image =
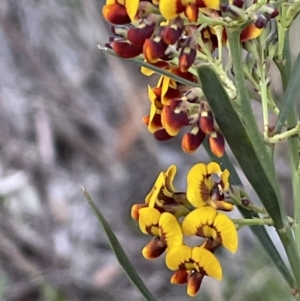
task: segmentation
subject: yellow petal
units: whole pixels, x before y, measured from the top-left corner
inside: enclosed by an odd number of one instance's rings
[[[189,201],[192,205],[196,207],[200,207],[206,205],[206,201],[210,198],[210,190],[209,190],[212,185],[208,182],[212,182],[206,178],[207,173],[207,169],[205,164],[201,163],[194,165],[189,172],[187,178],[187,197]]]
[[[219,164],[215,162],[210,162],[207,166],[207,174],[211,174],[215,173],[219,175],[221,175],[222,172]]]
[[[141,73],[145,75],[146,76],[150,76],[154,74],[155,72],[152,70],[145,67],[141,67]]]
[[[171,270],[184,269],[188,270],[192,270],[193,268],[193,264],[189,264],[187,263],[191,262],[192,253],[192,248],[188,246],[184,245],[167,249],[167,251],[165,261],[167,267]]]
[[[192,251],[192,258],[194,261],[195,269],[199,272],[208,276],[210,276],[218,280],[222,280],[222,269],[220,264],[217,258],[209,251],[203,248],[199,247],[194,247]]]
[[[146,208],[141,208],[139,211],[139,226],[142,233],[147,234],[154,236],[159,236],[159,219],[161,214],[157,209],[153,208],[145,207]]]
[[[221,179],[224,185],[223,190],[226,191],[229,189],[229,181],[228,181],[230,173],[229,172],[227,169],[225,169],[222,174],[221,177]]]
[[[196,235],[199,230],[204,232],[204,237],[212,237],[215,231],[214,230],[211,226],[212,226],[216,216],[217,216],[217,211],[213,208],[209,206],[203,206],[190,212],[185,218],[182,223],[182,230],[184,235]]]
[[[161,98],[163,98],[167,92],[169,88],[170,78],[165,76],[164,75],[162,82],[162,87]]]
[[[166,176],[164,172],[161,172],[158,177],[153,187],[147,196],[146,195],[145,201],[149,206],[153,208],[155,204],[159,193],[161,189],[165,184],[165,180]]]
[[[204,5],[207,9],[208,8],[216,10],[219,10],[220,8],[220,1],[218,0],[204,0],[203,3],[204,1]]]
[[[175,192],[175,189],[173,185],[173,181],[175,177],[177,170],[177,169],[176,165],[171,165],[168,169],[166,173],[166,183],[165,181],[166,189],[170,192]]]
[[[157,100],[157,97],[155,93],[152,88],[148,85],[148,97],[152,104],[153,103],[154,105],[156,98]]]
[[[230,252],[235,253],[238,247],[238,237],[236,228],[234,224],[230,218],[226,215],[222,213],[219,213],[215,219],[214,224],[213,224],[217,232],[217,236],[221,239],[222,243],[223,246],[230,251]]]
[[[173,247],[182,245],[183,241],[183,236],[181,228],[176,217],[170,213],[169,212],[165,212],[161,214],[159,221],[159,234],[162,240],[166,243],[168,248],[172,248]]]
[[[176,1],[172,0],[160,0],[159,5],[159,9],[163,17],[168,20],[173,18],[178,14],[177,10]]]
[[[127,13],[131,20],[132,22],[135,18],[138,10],[139,4],[139,0],[125,0],[125,6]]]

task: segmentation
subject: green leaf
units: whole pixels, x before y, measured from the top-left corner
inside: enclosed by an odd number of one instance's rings
[[[161,75],[167,76],[175,81],[187,86],[194,87],[199,87],[199,83],[192,82],[187,80],[168,71],[146,62],[143,60],[139,58],[134,58],[130,59],[125,59],[125,61],[130,61],[135,63],[136,65],[147,68]],[[106,47],[98,46],[99,49],[106,52],[107,53],[116,57],[118,57],[113,50]]]
[[[146,300],[151,301],[157,301],[148,289],[138,274],[129,260],[117,238],[110,226],[96,205],[89,193],[82,187],[84,195],[94,212],[102,226],[109,240],[111,247],[115,254],[120,264],[124,270],[128,277],[138,289],[145,298]]]
[[[280,255],[264,226],[251,226],[250,229],[260,242],[262,246],[273,262],[290,287],[293,288],[296,286],[293,278]],[[211,151],[206,139],[203,143],[206,150],[209,155],[213,161],[218,162],[223,169],[228,169],[230,173],[230,183],[233,185],[243,185],[234,167],[226,153],[220,158],[216,157]],[[256,212],[252,212],[242,207],[238,206],[237,208],[241,214],[245,218],[258,218],[259,216]]]
[[[289,114],[295,107],[295,102],[296,104],[298,94],[300,90],[299,80],[300,78],[300,53],[299,53],[295,63],[286,89],[284,93],[283,100],[284,100],[283,105],[280,110],[280,111],[276,124],[274,132],[277,134],[281,132],[283,126],[287,119]]]
[[[280,198],[277,194],[272,182],[268,176],[262,161],[265,160],[270,160],[267,156],[266,150],[263,148],[257,149],[257,145],[253,145],[246,129],[247,125],[242,122],[233,107],[224,89],[215,73],[208,67],[199,67],[198,72],[202,85],[203,91],[210,106],[215,116],[216,120],[224,135],[232,151],[239,163],[245,175],[255,190],[260,199],[273,220],[276,228],[284,228],[284,223],[281,217],[281,209],[279,205]],[[258,143],[261,141],[254,141]],[[275,176],[273,175],[271,179]]]

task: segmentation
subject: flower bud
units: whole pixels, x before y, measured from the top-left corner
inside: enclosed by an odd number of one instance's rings
[[[112,44],[112,48],[118,56],[122,57],[123,58],[133,58],[137,56],[142,53],[142,47],[131,44],[128,41],[124,40],[115,40]]]
[[[181,128],[189,124],[188,116],[186,112],[182,112],[176,113],[168,106],[164,106],[162,110],[161,119],[162,124],[167,133],[172,136],[176,136],[179,132]]]
[[[201,111],[199,119],[199,125],[201,129],[205,134],[209,134],[213,132],[214,130],[214,118],[213,113],[209,110],[203,110],[205,111]]]
[[[187,38],[185,42],[185,46],[181,48],[181,51],[179,57],[179,68],[181,72],[185,72],[188,71],[188,70],[194,62],[196,58],[197,53],[196,48],[196,44],[194,39],[192,38]]]
[[[170,135],[169,135],[164,128],[162,128],[153,133],[154,136],[157,140],[162,141],[170,140],[170,139],[174,137]]]
[[[165,55],[165,52],[168,47],[168,45],[163,41],[161,37],[158,35],[151,39],[146,39],[143,46],[143,51],[145,59],[149,62],[156,62],[157,60]]]
[[[145,40],[150,38],[154,31],[155,26],[154,24],[148,25],[144,23],[141,23],[138,27],[129,29],[127,35],[127,39],[133,44],[139,46],[143,46]]]
[[[225,140],[223,136],[220,132],[213,132],[210,134],[209,141],[210,148],[213,154],[218,157],[222,157],[224,153],[225,149]]]
[[[175,44],[181,36],[182,32],[183,32],[184,24],[182,18],[178,16],[175,19],[171,20],[169,24],[164,27],[163,28],[161,34],[163,40],[166,44],[171,45]]]
[[[117,2],[116,2],[112,4],[105,5],[102,10],[102,13],[105,19],[109,22],[113,24],[120,25],[126,24],[131,22],[130,18],[128,15],[125,7]]]
[[[184,152],[189,153],[193,153],[196,151],[203,141],[206,135],[202,131],[200,128],[196,127],[194,127],[192,131],[193,132],[185,133],[182,139],[182,148]]]

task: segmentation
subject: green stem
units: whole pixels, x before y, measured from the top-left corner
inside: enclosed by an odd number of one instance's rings
[[[277,143],[285,139],[293,136],[299,134],[300,130],[300,123],[298,122],[298,124],[293,128],[280,134],[277,134],[272,137],[268,138],[266,141],[266,142],[271,143]],[[297,139],[299,137],[292,137]],[[298,155],[296,157],[297,159]],[[295,120],[296,121],[297,123],[297,120]],[[297,151],[296,153],[297,154]]]
[[[259,82],[260,86],[261,97],[262,105],[263,118],[264,134],[264,138],[267,139],[269,135],[269,123],[268,104],[267,88],[266,77],[266,64],[263,47],[261,45],[260,54],[260,60],[259,64],[260,76],[261,77]]]
[[[270,218],[260,219],[262,218],[253,218],[251,219],[232,219],[232,221],[236,224],[240,226],[265,226],[263,225],[273,226],[274,224],[273,220]]]

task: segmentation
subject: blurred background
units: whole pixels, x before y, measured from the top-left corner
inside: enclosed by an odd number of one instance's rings
[[[150,238],[142,235],[130,217],[130,209],[133,203],[143,202],[159,172],[175,162],[179,166],[179,172],[175,183],[179,190],[184,190],[186,173],[193,164],[200,161],[207,162],[208,158],[202,150],[193,155],[186,155],[181,151],[180,137],[164,143],[157,143],[140,120],[150,108],[147,98],[147,84],[154,85],[158,78],[144,78],[135,65],[107,55],[98,50],[97,45],[107,43],[109,35],[109,25],[104,22],[100,11],[105,1],[95,0],[0,0],[0,301],[89,301],[104,300],[136,301],[144,300],[127,279],[110,248],[106,237],[83,196],[81,189],[81,184],[90,192],[105,215],[137,270],[158,300],[191,300],[185,293],[186,287],[171,286],[169,280],[172,273],[165,268],[163,257],[152,262],[142,258],[141,250]],[[201,291],[194,300],[234,301],[247,300],[291,300],[290,295],[284,281],[272,266],[267,256],[247,228],[240,231],[240,248],[235,256],[219,250],[218,255],[223,266],[225,279],[221,282],[205,278]],[[279,151],[278,168],[286,199],[290,197],[290,185],[284,151]]]

